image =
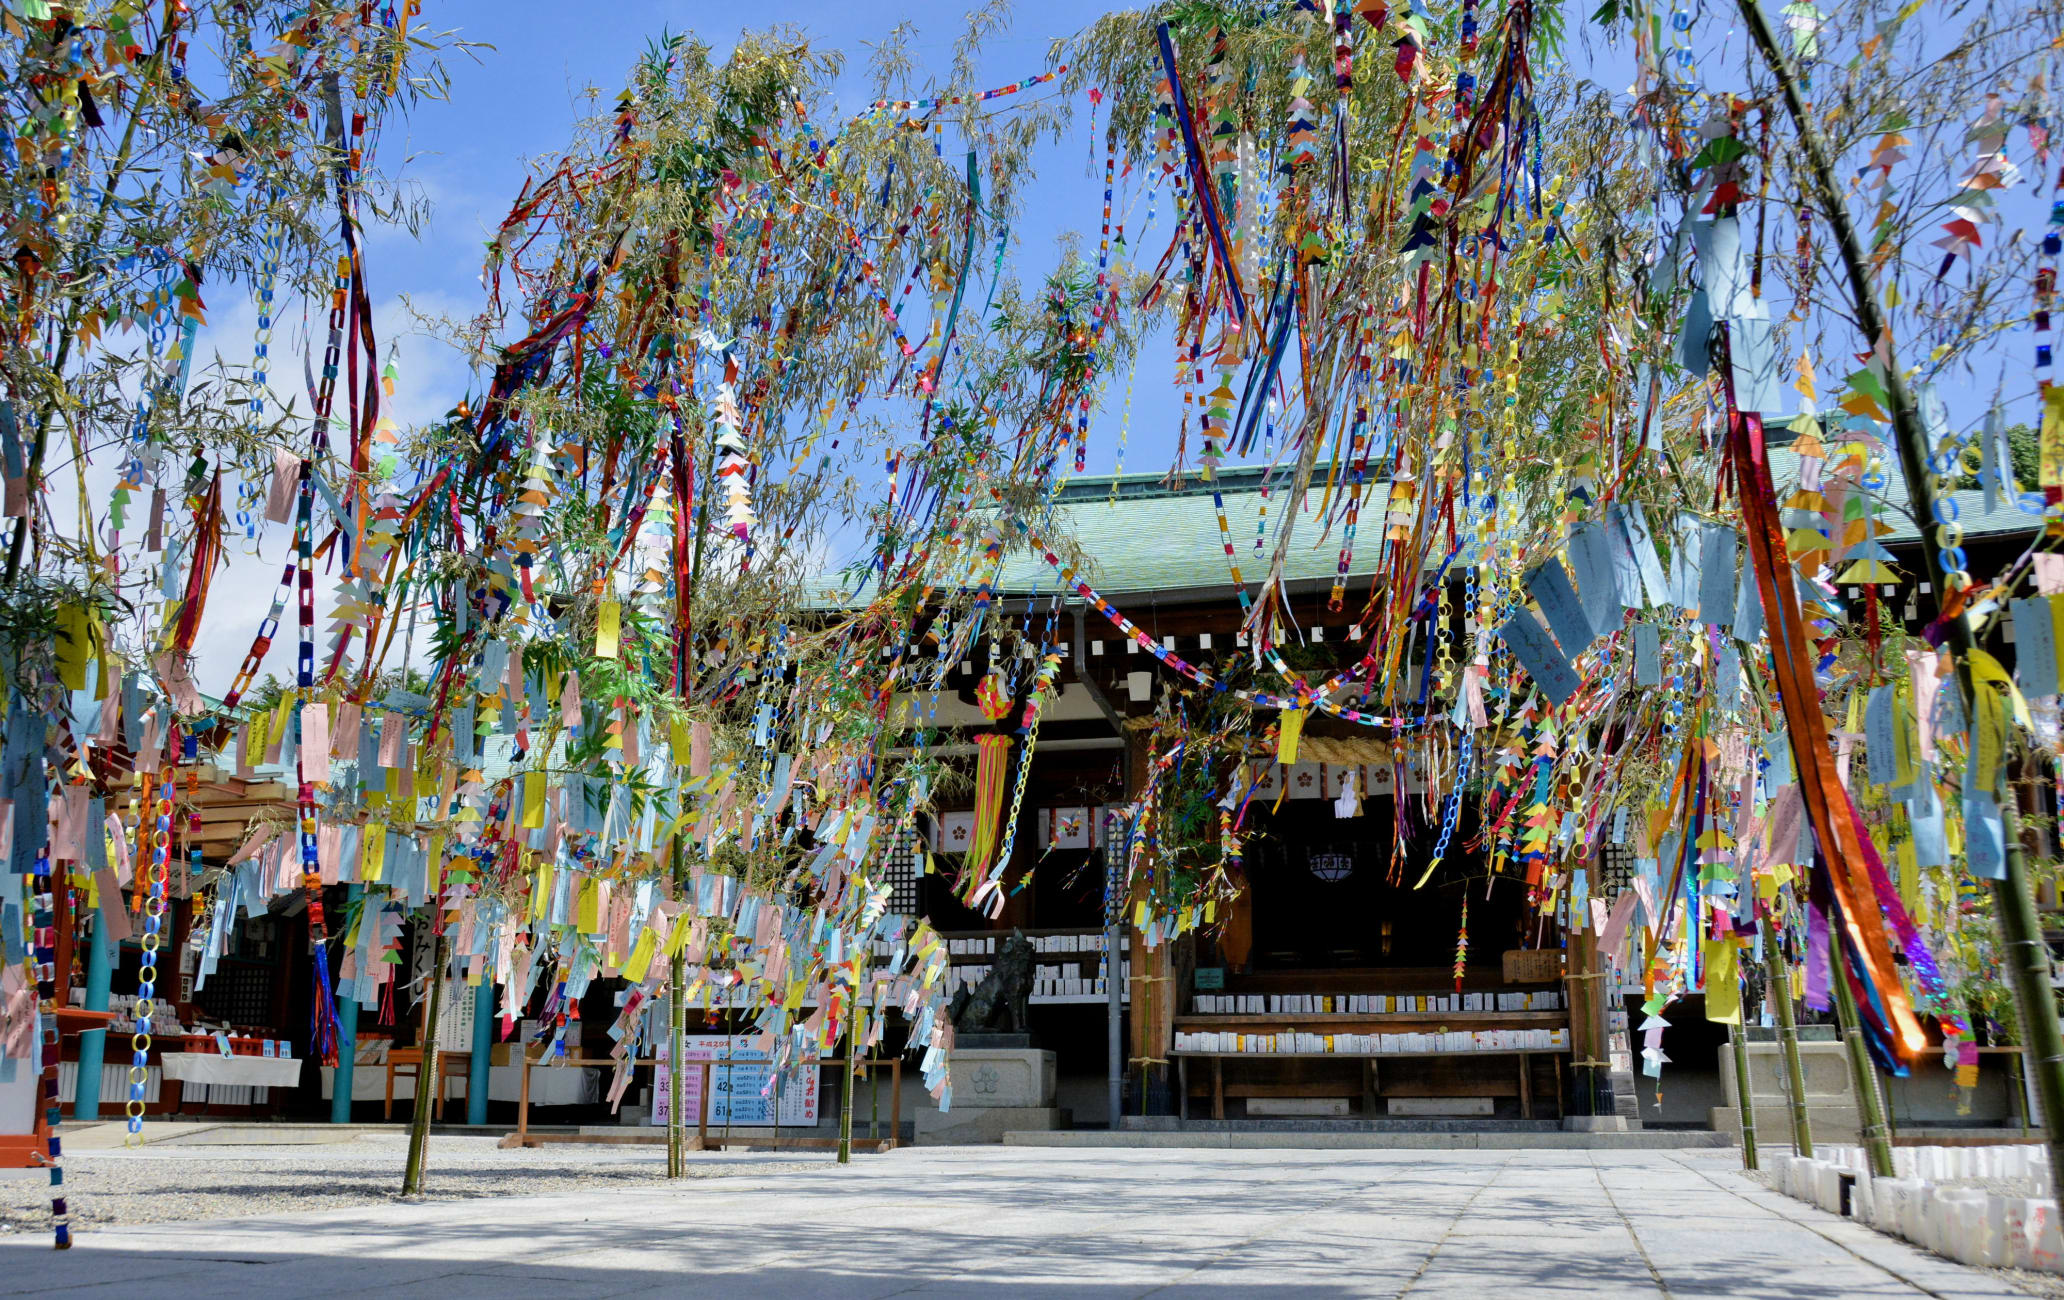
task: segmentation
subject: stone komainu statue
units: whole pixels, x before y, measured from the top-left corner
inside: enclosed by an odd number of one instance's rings
[[[949,1008],[956,1030],[962,1033],[1004,1032],[1025,1033],[1028,1025],[1027,1009],[1034,976],[1035,952],[1031,941],[1016,929],[1004,943],[983,981],[972,989],[962,987]]]

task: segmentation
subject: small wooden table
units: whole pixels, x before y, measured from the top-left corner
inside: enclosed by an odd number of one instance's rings
[[[424,1055],[423,1048],[389,1048],[385,1065],[385,1086],[384,1119],[393,1119],[396,1074],[401,1072],[413,1080],[419,1077]],[[434,1100],[433,1117],[441,1123],[447,1096],[447,1089],[455,1070],[466,1071],[470,1066],[470,1052],[445,1050],[438,1053],[437,1094]]]

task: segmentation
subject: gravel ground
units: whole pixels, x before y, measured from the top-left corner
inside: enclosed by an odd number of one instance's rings
[[[407,1147],[406,1134],[365,1133],[346,1141],[304,1145],[190,1145],[161,1143],[140,1149],[68,1150],[63,1161],[74,1232],[124,1225],[305,1212],[403,1201],[400,1190]],[[431,1138],[424,1201],[564,1194],[622,1189],[665,1181],[665,1150],[659,1146],[555,1146],[501,1151],[491,1137],[437,1135]],[[51,1190],[42,1176],[0,1180],[0,1233],[48,1233]],[[689,1178],[735,1177],[830,1163],[828,1154],[728,1154],[690,1153]]]

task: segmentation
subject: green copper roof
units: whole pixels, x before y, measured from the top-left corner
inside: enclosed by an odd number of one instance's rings
[[[1104,595],[1232,592],[1229,562],[1237,563],[1250,592],[1265,575],[1290,501],[1282,486],[1290,471],[1254,466],[1221,469],[1216,486],[1224,507],[1226,531],[1221,533],[1212,486],[1189,474],[1178,488],[1159,473],[1079,477],[1061,487],[1046,535],[1074,538],[1086,559],[1079,576]],[[1339,565],[1344,532],[1338,524],[1328,533],[1315,509],[1308,508],[1298,516],[1284,572],[1288,582],[1332,579]],[[1388,479],[1372,477],[1365,485],[1348,575],[1368,576],[1380,558],[1382,519],[1388,498]],[[2006,504],[1988,513],[1980,490],[1963,490],[1954,495],[1967,538],[2033,530],[2041,521]],[[1040,553],[1020,548],[1006,556],[995,587],[1000,596],[1052,593],[1061,579]],[[1916,542],[1920,534],[1907,515],[1906,485],[1896,463],[1889,466],[1877,516],[1893,530],[1882,539],[1894,545]],[[1800,458],[1787,447],[1771,449],[1772,470],[1780,503],[1796,488]],[[1310,506],[1318,504],[1324,469],[1315,478]],[[1265,519],[1266,535],[1258,552],[1255,538]],[[829,575],[819,587],[839,586]],[[1233,555],[1225,553],[1228,533]]]

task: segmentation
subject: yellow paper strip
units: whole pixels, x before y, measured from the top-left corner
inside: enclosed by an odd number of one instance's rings
[[[546,774],[538,771],[524,773],[524,782],[521,826],[527,829],[534,829],[543,827],[547,789]]]
[[[1709,939],[1705,942],[1706,968],[1706,1017],[1709,1022],[1732,1025],[1741,1023],[1740,984],[1738,970],[1738,949],[1731,936]]]
[[[641,931],[623,968],[623,978],[633,983],[642,983],[645,979],[653,956],[658,946],[655,926],[647,925]]]
[[[1280,714],[1278,762],[1285,764],[1296,764],[1302,729],[1306,715],[1303,709],[1286,709]]]

